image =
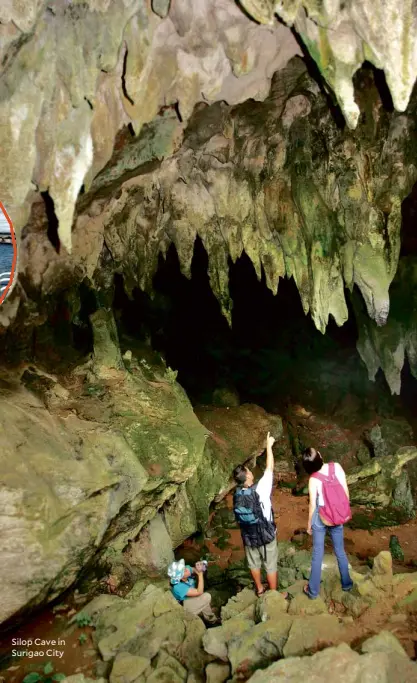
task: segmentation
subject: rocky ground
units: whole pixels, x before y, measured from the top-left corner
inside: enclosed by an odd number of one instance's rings
[[[304,533],[308,499],[291,495],[290,490],[277,488],[273,495],[280,540],[279,578],[281,587],[288,590],[292,599],[288,603],[277,594],[269,593],[259,600],[253,593],[237,530],[234,526],[228,496],[212,517],[208,536],[201,547],[196,541],[185,543],[176,553],[192,561],[204,554],[210,559],[207,581],[214,605],[221,615],[223,626],[206,630],[202,621],[186,616],[170,597],[166,580],[137,581],[127,594],[112,584],[111,576],[88,586],[88,591],[65,594],[60,602],[6,637],[1,674],[6,683],[21,683],[28,673],[40,670],[39,659],[7,657],[12,638],[64,639],[63,659],[53,661],[56,671],[66,673],[76,683],[84,683],[84,676],[95,679],[103,677],[113,683],[160,681],[206,681],[247,680],[256,669],[268,669],[263,680],[274,681],[276,676],[297,676],[278,680],[303,681],[306,664],[299,658],[326,648],[326,654],[314,659],[318,681],[324,681],[325,666],[342,666],[342,662],[357,662],[353,668],[362,675],[376,658],[370,656],[374,647],[390,653],[387,660],[379,658],[376,680],[411,681],[416,674],[408,660],[417,658],[417,558],[415,542],[416,519],[405,525],[372,530],[346,529],[346,544],[355,584],[353,594],[342,594],[335,559],[326,545],[321,596],[312,602],[301,593],[309,574],[311,541]],[[397,536],[404,551],[404,561],[393,560],[387,548],[392,534]],[[403,653],[397,673],[404,668],[403,677],[391,678],[392,651]],[[349,683],[363,679],[345,678]],[[204,667],[206,678],[199,676]],[[272,664],[283,657],[282,663]]]
[[[328,680],[329,669],[340,672],[337,679],[342,683],[383,680],[410,683],[417,677],[417,633],[417,572],[393,574],[392,555],[384,550],[375,557],[371,567],[357,564],[351,570],[355,585],[352,593],[344,594],[341,590],[335,559],[332,555],[324,555],[321,595],[315,602],[310,600],[301,592],[309,569],[310,553],[284,540],[280,545],[280,571],[297,577],[288,587],[290,601],[275,592],[268,592],[258,599],[251,588],[242,588],[220,608],[222,626],[206,629],[200,618],[187,615],[172,597],[166,581],[138,581],[124,598],[114,594],[100,594],[72,615],[72,622],[62,618],[60,636],[66,643],[65,662],[52,661],[56,670],[65,673],[71,683],[85,683],[91,678],[114,683],[185,683],[237,681],[303,681],[307,673],[319,682]],[[39,671],[39,662],[26,660],[17,665],[14,661],[2,674],[6,683],[19,683],[29,671]],[[235,580],[244,569],[234,564]],[[44,631],[43,638],[52,637]]]

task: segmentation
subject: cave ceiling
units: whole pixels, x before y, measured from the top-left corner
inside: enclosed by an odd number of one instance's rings
[[[27,326],[41,322],[46,314],[48,296],[86,281],[107,300],[115,272],[123,272],[127,291],[139,286],[149,292],[160,255],[174,242],[184,275],[189,276],[195,238],[199,235],[208,253],[210,283],[224,314],[230,321],[231,305],[228,289],[228,262],[247,252],[259,278],[264,272],[267,286],[276,293],[280,277],[294,277],[304,309],[323,333],[331,315],[339,326],[347,320],[346,292],[356,285],[364,300],[368,327],[358,347],[372,377],[383,364],[384,348],[380,330],[390,324],[390,289],[400,258],[401,204],[416,180],[415,97],[413,93],[417,64],[415,3],[405,0],[322,0],[211,0],[203,3],[189,0],[104,0],[43,2],[9,0],[0,5],[2,71],[0,78],[0,197],[12,217],[19,239],[19,280],[0,311],[0,324],[5,328],[21,317]],[[404,356],[415,354],[415,334],[401,326],[389,339],[401,337],[402,355],[394,347],[395,371],[389,385],[396,392]],[[365,61],[384,72],[393,107],[384,107],[370,68],[357,72]],[[314,80],[301,57],[306,50],[320,75]],[[45,212],[45,195],[58,233],[51,240],[51,215]]]

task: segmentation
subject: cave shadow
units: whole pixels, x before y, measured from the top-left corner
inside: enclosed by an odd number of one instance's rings
[[[123,349],[130,348],[134,339],[161,353],[168,366],[178,371],[178,381],[184,388],[193,404],[213,404],[216,389],[236,393],[241,403],[248,402],[260,405],[270,412],[285,415],[289,405],[296,403],[326,415],[338,415],[342,419],[360,413],[371,418],[377,412],[387,416],[401,413],[398,397],[392,397],[382,373],[378,373],[375,383],[369,381],[366,369],[356,349],[357,327],[349,296],[345,296],[350,314],[347,322],[340,328],[331,317],[324,336],[316,329],[310,315],[304,313],[299,293],[293,279],[280,279],[276,297],[267,287],[264,272],[259,280],[248,256],[244,253],[235,263],[229,262],[229,287],[232,304],[232,327],[229,326],[211,289],[208,273],[208,257],[201,240],[196,238],[190,280],[182,274],[177,252],[172,244],[165,257],[160,256],[157,272],[153,280],[153,297],[135,288],[129,298],[124,289],[122,276],[116,276],[114,307]]]

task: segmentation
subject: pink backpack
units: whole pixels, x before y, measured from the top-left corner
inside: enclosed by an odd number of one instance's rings
[[[324,505],[319,507],[319,514],[325,524],[329,526],[343,525],[352,518],[349,500],[343,487],[336,476],[335,471],[335,466],[332,461],[329,465],[329,472],[328,476],[317,473],[310,475],[322,482],[322,489]]]

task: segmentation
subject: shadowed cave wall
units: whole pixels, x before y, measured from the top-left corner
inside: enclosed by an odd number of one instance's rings
[[[190,280],[181,274],[179,261],[174,245],[169,248],[166,259],[160,257],[158,270],[153,280],[154,294],[153,299],[136,288],[131,299],[125,294],[122,276],[115,276],[114,308],[124,352],[136,339],[149,344],[165,358],[167,365],[178,371],[178,379],[194,404],[232,404],[236,401],[257,403],[270,411],[285,415],[290,405],[297,403],[351,425],[359,413],[365,421],[375,414],[390,417],[405,415],[414,421],[413,398],[416,394],[417,384],[406,363],[402,375],[402,392],[399,398],[391,395],[383,374],[379,372],[375,382],[369,382],[366,368],[356,350],[357,330],[354,312],[349,304],[349,321],[339,328],[331,318],[325,336],[317,330],[310,316],[304,314],[299,295],[293,279],[281,279],[276,297],[267,288],[264,275],[258,280],[250,259],[244,253],[234,264],[229,260],[230,292],[233,303],[232,326],[229,326],[211,289],[207,272],[207,253],[198,238],[195,244]],[[353,292],[359,302],[361,297],[359,292]],[[348,303],[351,298],[350,292],[345,292]]]

